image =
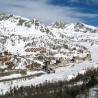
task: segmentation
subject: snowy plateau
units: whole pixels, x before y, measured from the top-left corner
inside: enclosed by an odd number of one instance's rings
[[[98,67],[98,28],[96,27],[90,26],[83,23],[71,23],[55,22],[48,26],[46,26],[35,19],[30,20],[19,16],[2,14],[0,16],[0,95],[5,93],[9,91],[10,88],[19,87],[24,86],[37,85],[46,81],[53,82],[61,80],[69,80],[75,77],[80,73],[83,74],[89,69],[94,69]]]

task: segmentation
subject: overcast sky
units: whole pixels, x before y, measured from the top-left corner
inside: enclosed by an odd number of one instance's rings
[[[0,0],[0,12],[9,13],[17,15],[19,15],[29,18],[34,18],[34,17],[41,21],[42,22],[48,24],[50,24],[54,21],[59,20],[57,21],[74,22],[82,22],[92,25],[98,26],[98,0]]]

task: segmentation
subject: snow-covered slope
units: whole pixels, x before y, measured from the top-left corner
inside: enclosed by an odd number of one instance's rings
[[[45,74],[38,77],[32,78],[25,80],[20,81],[16,80],[11,81],[11,85],[7,84],[9,83],[4,84],[3,82],[0,82],[0,90],[3,90],[4,93],[9,90],[10,86],[14,87],[15,86],[25,86],[33,84],[37,84],[45,82],[46,80],[51,82],[61,80],[67,79],[69,80],[74,77],[77,76],[78,72],[83,74],[87,69],[94,68],[98,67],[98,51],[97,53],[98,47],[98,28],[84,24],[85,23],[62,23],[57,22],[53,24],[50,26],[45,26],[35,19],[30,20],[19,16],[9,15],[1,15],[0,18],[0,57],[9,57],[9,59],[5,61],[8,63],[1,62],[3,60],[0,60],[0,70],[1,69],[10,68],[8,67],[9,63],[7,62],[10,62],[10,64],[15,65],[10,69],[15,71],[18,69],[26,69],[28,73],[29,69],[26,66],[31,64],[35,62],[43,66],[44,65],[43,61],[47,59],[52,61],[51,62],[49,67],[53,68],[55,71],[55,73],[49,73],[51,74],[43,73]],[[59,58],[62,61],[59,64],[55,63]],[[4,55],[5,51],[6,51],[10,54],[8,55]],[[8,78],[11,78],[9,77],[14,75],[10,75],[9,74]],[[39,73],[41,70],[37,69]],[[41,51],[42,48],[45,51]],[[32,75],[33,73],[36,70],[33,70]],[[1,79],[3,79],[2,76]]]
[[[32,60],[36,55],[37,54],[41,54],[37,50],[39,48],[46,50],[44,54],[47,57],[57,57],[58,54],[60,54],[59,58],[60,57],[64,56],[65,57],[71,59],[74,55],[79,53],[78,50],[85,50],[84,53],[84,54],[87,53],[88,50],[78,44],[74,44],[74,43],[70,41],[69,37],[66,36],[65,32],[61,31],[63,30],[62,28],[59,32],[57,28],[49,28],[41,24],[40,23],[38,20],[34,19],[30,20],[22,17],[11,15],[1,15],[0,18],[0,52],[8,51],[9,52],[14,55],[21,56],[25,57],[24,58],[20,58],[21,60],[20,62],[16,61],[16,64],[14,59],[13,62],[14,63],[18,69],[19,68],[21,67],[17,67],[19,65],[23,67],[24,68],[25,64],[24,64],[25,62],[28,63],[27,59],[29,58],[32,62]],[[74,27],[70,27],[72,24],[69,26],[67,26],[65,30],[69,30]],[[34,47],[37,52],[32,52],[31,52],[30,48],[33,48],[32,51],[34,51]],[[28,58],[26,57],[27,55],[28,57]],[[69,55],[64,55],[67,54]],[[52,29],[54,30],[51,30]],[[42,47],[44,48],[41,48]],[[27,52],[28,51],[30,52]],[[31,54],[33,55],[30,55]],[[12,57],[13,59],[13,56]],[[12,59],[11,60],[12,62]]]

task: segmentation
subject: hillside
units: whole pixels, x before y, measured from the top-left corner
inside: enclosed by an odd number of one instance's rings
[[[77,76],[79,72],[80,73],[83,74],[89,69],[98,67],[98,51],[97,53],[98,47],[98,28],[84,24],[85,23],[70,23],[56,22],[50,25],[51,26],[46,26],[35,19],[30,20],[19,16],[1,14],[0,17],[0,90],[0,94],[5,93],[9,90],[10,87],[19,86],[17,87],[24,86],[25,86],[33,84],[37,85],[38,84],[45,82],[46,80],[51,82],[61,80],[69,80]]]

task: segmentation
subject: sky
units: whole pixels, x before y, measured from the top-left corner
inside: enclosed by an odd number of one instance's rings
[[[97,26],[98,28],[98,0],[0,0],[0,12],[11,14],[15,14],[16,15],[25,17],[30,18],[30,19],[35,18],[39,20],[43,23],[46,24],[50,24],[55,21],[73,22],[82,22],[87,24]]]

